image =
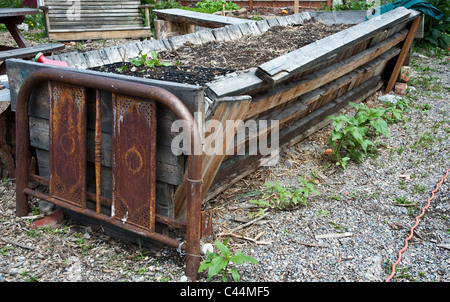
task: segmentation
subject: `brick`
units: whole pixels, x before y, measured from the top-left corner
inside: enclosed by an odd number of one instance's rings
[[[60,223],[64,218],[64,214],[63,209],[59,208],[57,209],[47,216],[33,223],[33,226],[38,228],[43,227],[51,227],[55,226]]]
[[[395,85],[395,86],[394,90],[396,94],[405,95],[406,95],[407,88],[407,84],[405,83],[397,82]]]
[[[332,149],[326,149],[324,152],[324,154],[328,156],[332,155],[333,151]]]
[[[400,78],[401,81],[407,83],[410,79],[410,77],[403,73],[401,73]]]

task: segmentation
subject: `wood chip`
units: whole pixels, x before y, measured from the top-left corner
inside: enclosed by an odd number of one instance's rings
[[[2,237],[0,239],[3,241],[8,243],[14,245],[18,246],[22,248],[32,250],[37,250],[34,248],[21,243],[8,238]]]
[[[450,251],[450,244],[437,244],[437,246],[442,248],[449,249]]]
[[[346,232],[344,233],[333,233],[329,234],[317,235],[314,237],[317,239],[336,238],[349,237],[354,235],[350,232]]]

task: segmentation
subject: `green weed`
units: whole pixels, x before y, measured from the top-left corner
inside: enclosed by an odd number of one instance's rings
[[[262,198],[258,199],[251,200],[248,202],[258,205],[261,214],[262,208],[271,208],[283,210],[284,209],[289,209],[301,205],[307,206],[307,200],[312,194],[321,195],[316,189],[314,184],[308,181],[304,178],[300,176],[297,176],[300,181],[302,186],[293,190],[282,186],[279,182],[271,183],[265,183],[264,186],[272,190],[271,191],[263,194]]]
[[[259,264],[257,260],[252,257],[244,255],[241,251],[236,252],[235,255],[231,255],[229,248],[227,247],[228,239],[226,239],[223,243],[215,239],[215,245],[220,252],[220,254],[215,252],[211,252],[207,251],[207,258],[200,264],[198,272],[201,272],[208,269],[208,280],[209,280],[216,276],[221,275],[223,281],[227,283],[230,273],[233,281],[240,282],[240,275],[238,271],[235,267],[229,267],[230,263],[241,264],[248,262],[255,264]]]
[[[382,134],[389,138],[390,136],[388,125],[385,119],[387,110],[383,107],[371,108],[361,104],[350,103],[348,103],[356,109],[356,114],[352,116],[343,115],[326,117],[334,122],[332,124],[334,128],[329,139],[329,143],[333,151],[331,157],[335,164],[345,170],[349,160],[362,161],[366,156],[370,148],[375,146],[374,142],[369,138]]]
[[[147,54],[142,54],[142,50],[140,50],[138,56],[134,57],[129,60],[131,64],[137,67],[144,65],[150,68],[153,68],[157,66],[172,66],[172,64],[167,62],[162,62],[158,59],[157,54],[154,50],[150,51],[150,56]]]

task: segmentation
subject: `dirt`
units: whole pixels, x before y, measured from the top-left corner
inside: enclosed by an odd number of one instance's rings
[[[173,51],[165,51],[158,53],[158,58],[161,62],[172,63],[172,67],[159,66],[151,68],[144,66],[135,66],[128,62],[124,63],[116,63],[92,69],[102,71],[149,78],[185,83],[202,85],[221,75],[237,70],[245,70],[252,67],[256,67],[275,58],[350,27],[346,25],[326,25],[322,23],[313,23],[297,26],[279,26],[271,27],[265,34],[254,36],[247,36],[241,40],[226,42],[213,42],[200,45],[195,45],[188,42],[178,49]],[[118,71],[123,65],[127,66],[125,70]]]

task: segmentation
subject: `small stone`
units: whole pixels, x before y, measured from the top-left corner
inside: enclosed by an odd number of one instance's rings
[[[286,167],[288,167],[290,170],[293,166],[293,164],[290,160],[286,160],[284,163]]]
[[[395,85],[395,86],[394,90],[396,94],[405,95],[406,95],[407,87],[408,87],[406,83],[397,82]]]
[[[51,203],[43,200],[42,199],[39,203],[39,209],[42,213],[46,215],[51,213],[54,209],[54,204]]]
[[[214,249],[212,245],[213,244],[207,243],[203,245],[202,245],[200,249],[200,254],[202,255],[206,255],[207,251],[211,253],[212,251],[213,253]]]
[[[185,276],[183,276],[180,278],[180,282],[187,282],[188,280],[189,279]]]

